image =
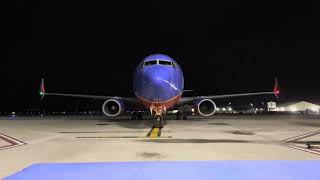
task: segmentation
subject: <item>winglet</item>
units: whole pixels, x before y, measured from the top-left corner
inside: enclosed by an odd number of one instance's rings
[[[41,95],[41,101],[45,95],[45,89],[44,82],[44,78],[42,78],[41,81],[41,82],[39,93],[40,97]]]
[[[275,78],[274,91],[273,89],[274,95],[277,97],[275,98],[279,98],[280,92],[279,83],[278,85],[278,80],[279,79]]]

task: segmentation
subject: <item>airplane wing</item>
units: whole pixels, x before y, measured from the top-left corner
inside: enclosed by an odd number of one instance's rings
[[[226,98],[239,97],[248,96],[265,95],[275,95],[277,99],[279,97],[280,91],[277,78],[275,78],[275,82],[273,91],[258,92],[246,93],[233,94],[215,95],[204,96],[188,97],[184,97],[179,101],[177,105],[179,106],[184,104],[188,104],[193,102],[197,100],[204,99],[217,99]]]
[[[42,100],[44,97],[45,96],[58,96],[75,97],[85,98],[98,99],[106,99],[104,100],[111,99],[117,99],[122,100],[129,103],[138,103],[138,99],[134,97],[124,97],[112,96],[94,95],[75,94],[67,94],[63,93],[47,92],[45,91],[44,78],[42,78],[41,81],[40,89],[39,93]]]

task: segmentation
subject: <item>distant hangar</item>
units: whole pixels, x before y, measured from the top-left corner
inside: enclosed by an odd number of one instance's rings
[[[295,102],[291,102],[278,104],[276,108],[276,111],[285,112],[291,112],[314,113],[319,113],[320,109],[320,106],[317,104],[312,103],[305,101],[297,101]]]

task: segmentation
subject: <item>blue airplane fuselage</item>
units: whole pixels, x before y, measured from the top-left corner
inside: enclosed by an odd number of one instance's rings
[[[180,67],[175,60],[168,56],[163,54],[152,54],[141,61],[136,68],[134,73],[133,84],[133,89],[135,94],[142,102],[147,109],[152,105],[157,106],[165,106],[166,109],[173,107],[181,97],[183,91],[184,85],[184,80],[182,71]]]

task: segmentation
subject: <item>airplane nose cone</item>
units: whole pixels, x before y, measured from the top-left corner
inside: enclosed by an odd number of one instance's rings
[[[147,71],[145,71],[144,79],[145,87],[145,94],[148,99],[154,101],[165,101],[170,99],[176,95],[179,90],[178,89],[175,85],[172,78],[172,73],[170,69],[162,67],[157,67],[150,69]]]
[[[152,72],[146,73],[146,79],[147,87],[151,90],[152,90],[154,94],[156,94],[165,93],[168,88],[170,88],[166,82],[170,82],[171,81],[168,76],[169,73],[167,74],[160,71],[159,73]]]

